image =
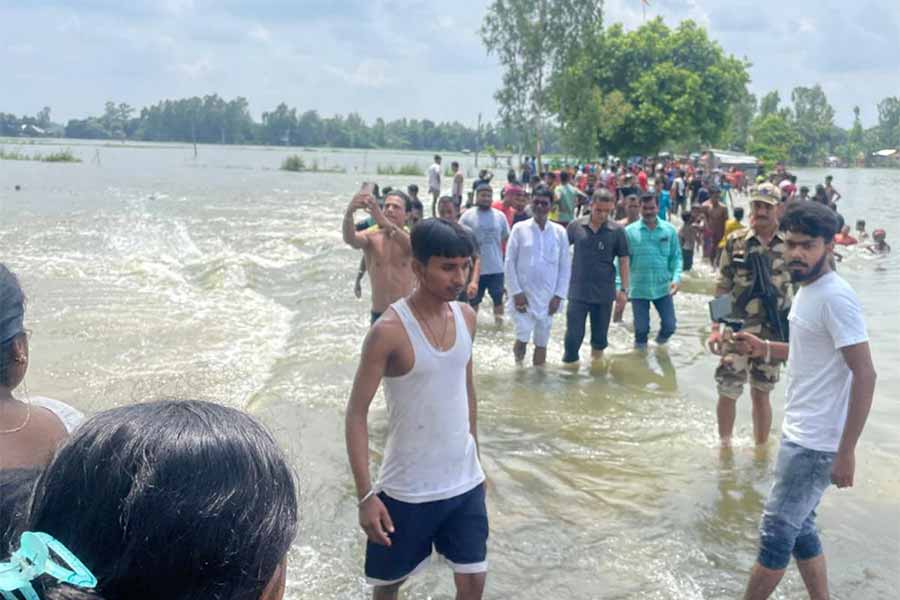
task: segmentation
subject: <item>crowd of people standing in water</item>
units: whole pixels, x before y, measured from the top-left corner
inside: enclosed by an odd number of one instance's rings
[[[856,447],[872,402],[876,377],[859,299],[835,270],[845,226],[836,206],[841,197],[829,177],[812,198],[783,168],[750,184],[738,169],[705,171],[676,163],[601,164],[538,174],[527,159],[520,174],[510,171],[496,201],[489,171],[479,173],[468,202],[462,203],[463,176],[454,162],[452,194],[442,196],[440,156],[427,173],[434,217],[410,214],[413,200],[401,190],[386,190],[382,202],[366,188],[351,201],[343,220],[344,241],[363,252],[373,285],[372,319],[348,404],[346,419],[347,447],[359,501],[360,524],[368,538],[364,570],[377,598],[396,598],[401,585],[427,562],[435,548],[453,568],[459,598],[481,598],[486,579],[488,522],[477,438],[477,407],[472,358],[479,306],[489,294],[497,325],[508,311],[515,329],[514,360],[522,364],[532,343],[534,366],[545,365],[554,315],[565,310],[564,365],[576,368],[590,316],[592,360],[602,359],[610,325],[631,302],[636,350],[647,350],[652,304],[661,319],[655,342],[662,349],[678,327],[675,303],[684,270],[691,270],[695,250],[717,271],[715,304],[729,307],[712,321],[707,346],[717,358],[718,428],[722,447],[730,447],[738,399],[749,382],[755,442],[764,447],[772,427],[771,395],[784,364],[791,375],[774,480],[762,515],[758,556],[744,595],[747,600],[769,598],[794,556],[811,599],[829,597],[824,554],[815,524],[816,509],[828,486],[853,486]],[[379,386],[383,386],[389,423],[383,462],[374,483],[369,470],[368,410]],[[890,252],[881,230],[867,251],[878,254]],[[749,220],[729,197],[749,193]],[[360,208],[370,217],[356,221]]]
[[[515,328],[514,359],[523,363],[531,343],[533,365],[545,365],[554,315],[565,311],[564,364],[577,367],[589,316],[592,359],[602,358],[609,326],[631,302],[636,349],[648,348],[651,304],[661,317],[655,343],[663,347],[677,328],[675,298],[696,250],[717,270],[716,299],[730,308],[711,324],[708,348],[717,357],[718,423],[722,445],[730,445],[737,400],[749,382],[756,443],[766,445],[772,424],[769,396],[785,364],[790,375],[774,481],[761,518],[759,550],[744,597],[752,600],[770,597],[793,556],[812,599],[829,597],[824,554],[815,523],[817,507],[828,486],[853,486],[856,448],[872,402],[876,377],[860,302],[851,287],[836,272],[836,245],[850,241],[836,208],[841,197],[829,179],[811,198],[790,174],[778,172],[752,185],[738,172],[703,171],[675,163],[591,166],[537,175],[530,161],[509,178],[496,201],[489,172],[480,173],[469,201],[463,202],[464,177],[455,163],[450,195],[442,195],[440,157],[428,174],[433,216],[426,219],[414,185],[406,192],[365,186],[346,208],[342,229],[344,242],[364,252],[361,273],[368,272],[372,286],[371,320],[346,410],[346,443],[357,496],[359,523],[367,538],[364,573],[377,600],[397,598],[401,585],[424,566],[436,549],[453,569],[458,600],[480,600],[486,587],[488,520],[484,471],[480,459],[473,357],[480,303],[489,295],[498,324],[509,314]],[[87,417],[63,403],[35,397],[24,403],[13,394],[25,379],[30,360],[25,295],[17,276],[0,264],[0,596],[5,600],[195,599],[280,600],[285,592],[287,553],[298,531],[296,483],[281,449],[262,425],[241,411],[206,402],[162,401],[115,408]],[[380,386],[387,403],[387,437],[379,475],[371,478],[368,411]],[[748,219],[725,199],[733,192],[749,193]],[[867,251],[889,253],[881,231]]]

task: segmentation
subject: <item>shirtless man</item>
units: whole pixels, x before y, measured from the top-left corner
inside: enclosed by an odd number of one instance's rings
[[[414,277],[411,266],[411,253],[410,238],[404,227],[407,215],[408,199],[400,190],[392,190],[385,198],[383,211],[370,194],[357,194],[349,204],[344,217],[342,230],[344,242],[354,248],[363,250],[372,288],[371,323],[375,322],[390,304],[412,292],[414,285]],[[379,227],[358,233],[354,225],[354,213],[358,210],[367,210]]]
[[[711,246],[709,256],[710,263],[714,265],[718,263],[719,249],[719,245],[724,237],[726,224],[728,220],[728,211],[724,204],[721,203],[721,192],[719,188],[715,186],[711,186],[709,190],[710,197],[709,202],[704,205],[707,226],[711,232]]]
[[[827,200],[829,205],[836,204],[843,196],[834,188],[833,183],[833,176],[829,175],[825,179],[825,192]]]

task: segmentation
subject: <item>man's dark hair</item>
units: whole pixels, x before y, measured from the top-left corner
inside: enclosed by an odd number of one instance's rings
[[[458,161],[452,161],[451,163],[451,167],[454,168],[459,168],[459,164]]]
[[[563,170],[560,174],[560,180],[563,184],[568,182],[570,177],[568,171]]]
[[[389,197],[397,197],[401,199],[404,203],[405,211],[407,213],[411,212],[412,207],[410,197],[405,193],[400,190],[396,189],[392,189],[386,192],[384,197],[385,203]]]
[[[517,176],[515,170],[511,169],[509,169],[507,175],[507,179],[508,183],[512,184],[516,184],[517,182]]]
[[[441,160],[441,156],[436,154],[434,157],[434,160],[437,162]]]
[[[452,258],[471,257],[477,254],[477,245],[473,235],[460,225],[454,222],[437,218],[426,218],[413,228],[411,235],[412,252],[415,259],[423,265],[427,265],[432,257]]]
[[[18,546],[16,536],[21,528],[27,515],[28,505],[32,490],[40,473],[40,469],[28,469],[14,468],[12,469],[0,469],[0,557],[8,557]]]
[[[832,241],[840,226],[837,216],[831,209],[820,203],[805,202],[801,203],[790,203],[781,221],[781,229],[785,231],[803,234],[813,237],[820,237],[827,243]]]
[[[420,200],[416,199],[411,201],[411,207],[409,212],[411,212],[415,210],[424,211],[424,207],[422,202]]]
[[[614,202],[614,198],[608,188],[602,187],[595,190],[591,198],[592,203],[595,201],[600,202]]]
[[[743,219],[745,213],[744,212],[744,208],[742,207],[735,207],[733,211],[735,220],[739,221]]]
[[[645,192],[640,195],[640,201],[642,204],[645,203],[653,202],[658,204],[657,196],[653,193]]]
[[[532,194],[534,198],[540,197],[544,197],[549,198],[552,200],[553,196],[552,190],[548,187],[544,185],[541,185],[534,189],[533,194]]]
[[[684,211],[681,213],[681,217],[685,225],[691,223],[693,219],[692,215],[690,211]]]
[[[285,557],[297,533],[298,509],[294,475],[275,439],[256,419],[237,409],[200,401],[166,401],[124,406],[101,412],[82,424],[62,446],[37,481],[23,530],[46,532],[61,542],[88,566],[100,582],[93,595],[73,594],[57,584],[38,580],[38,594],[43,599],[104,598],[138,600],[174,600],[259,598]]]
[[[531,178],[531,184],[533,185],[538,184],[542,181],[541,177],[537,175],[533,175]]]
[[[411,195],[415,195],[419,193],[419,188],[417,184],[410,184],[407,188],[407,193]]]

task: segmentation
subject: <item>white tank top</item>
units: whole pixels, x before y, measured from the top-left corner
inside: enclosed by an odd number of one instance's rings
[[[477,487],[485,478],[478,458],[476,444],[470,432],[466,368],[471,356],[472,339],[457,302],[450,303],[454,317],[456,332],[455,344],[447,351],[439,351],[428,341],[404,298],[391,305],[403,324],[413,349],[414,367],[401,377],[384,377],[384,387],[388,417],[388,430],[384,457],[377,486],[392,498],[409,503],[423,503],[455,497]]]

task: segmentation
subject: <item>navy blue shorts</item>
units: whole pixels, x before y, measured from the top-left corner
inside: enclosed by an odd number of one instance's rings
[[[386,507],[394,525],[395,532],[389,535],[393,546],[389,547],[367,542],[365,572],[368,583],[375,586],[390,585],[404,580],[428,564],[433,549],[445,557],[455,573],[465,574],[487,572],[486,558],[489,529],[486,509],[484,482],[469,491],[453,498],[423,503],[409,503],[398,501],[381,492],[379,497]]]
[[[504,273],[497,273],[495,274],[481,275],[479,279],[479,283],[477,295],[469,303],[474,307],[479,306],[482,302],[486,292],[490,295],[492,301],[495,306],[502,305],[503,301],[504,283]]]

